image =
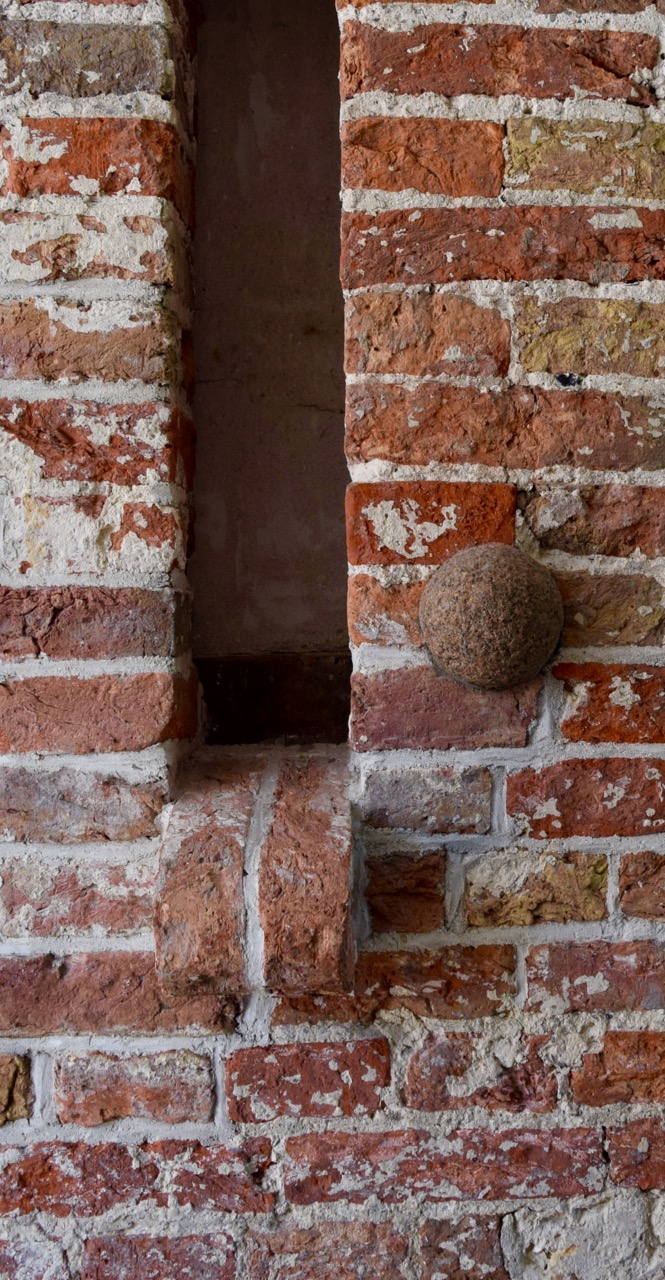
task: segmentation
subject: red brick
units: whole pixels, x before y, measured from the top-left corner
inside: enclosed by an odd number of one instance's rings
[[[464,750],[494,746],[526,746],[530,728],[536,719],[540,680],[505,691],[484,691],[438,675],[431,667],[420,666],[379,672],[372,675],[354,674],[352,680],[351,742],[357,751],[411,748],[447,750],[453,747]]]
[[[192,176],[176,128],[171,124],[144,118],[25,118],[21,122],[24,134],[19,147],[14,147],[10,135],[5,131],[1,146],[8,168],[4,191],[23,197],[54,194],[67,195],[80,193],[82,179],[95,184],[95,192],[102,195],[123,194],[161,197],[171,201],[187,222],[191,222],[193,210],[193,191]],[[22,158],[31,153],[38,159]]]
[[[653,101],[653,91],[647,84],[637,83],[636,73],[655,67],[659,53],[657,40],[652,36],[597,30],[563,30],[496,25],[467,26],[437,23],[413,28],[404,32],[391,32],[360,23],[346,23],[342,41],[342,92],[344,97],[377,90],[415,95],[430,92],[446,96],[469,94],[503,95],[518,94],[539,98],[568,98],[582,91],[585,96],[625,100],[645,104]]]
[[[200,1280],[236,1280],[234,1244],[231,1237],[221,1234],[175,1237],[133,1236],[116,1236],[94,1237],[86,1240],[81,1265],[81,1280]]]
[[[501,1219],[485,1215],[467,1215],[457,1222],[429,1220],[420,1229],[422,1268],[422,1280],[510,1280],[504,1266],[500,1242]]]
[[[419,1017],[463,1019],[487,1016],[501,1012],[514,991],[515,954],[512,946],[502,945],[474,946],[445,946],[435,950],[384,952],[361,952],[357,963],[353,996],[330,996],[309,994],[301,999],[291,998],[278,1008],[277,1022],[330,1021],[371,1021],[381,1011],[408,1009]]]
[[[430,1034],[421,1048],[409,1058],[403,1098],[407,1106],[428,1111],[457,1110],[472,1106],[494,1111],[545,1113],[555,1110],[557,1103],[557,1083],[552,1067],[543,1062],[540,1051],[547,1042],[546,1036],[526,1036],[517,1050],[514,1063],[508,1065],[492,1052],[492,1046],[479,1037],[464,1033]],[[478,1076],[485,1074],[486,1083],[479,1083]],[[469,1084],[464,1078],[473,1068]]]
[[[527,1007],[532,1010],[585,1012],[603,1010],[648,1010],[665,1008],[665,952],[657,942],[637,941],[610,943],[598,940],[586,943],[545,944],[530,949],[526,959],[529,994]]]
[[[501,191],[504,168],[503,145],[505,128],[493,123],[424,118],[387,118],[379,116],[350,121],[342,124],[342,180],[346,187],[395,191],[413,189],[430,194],[442,194],[457,198],[474,196],[497,197]]]
[[[172,86],[167,84],[166,60],[174,55],[166,34],[159,26],[115,25],[40,22],[4,21],[1,48],[6,68],[5,79],[15,93],[25,89],[33,100],[46,92],[81,98],[106,94],[153,93],[168,99],[173,97]]]
[[[601,1053],[585,1053],[581,1068],[571,1073],[571,1090],[576,1101],[588,1106],[602,1106],[620,1103],[662,1104],[665,1100],[665,1033],[654,1031],[620,1031],[608,1030],[605,1035]]]
[[[588,555],[629,556],[639,550],[644,556],[659,557],[665,554],[665,493],[662,489],[628,485],[610,485],[593,488],[587,486],[569,493],[564,490],[542,492],[527,503],[525,513],[527,524],[543,548],[561,550],[574,555]]]
[[[105,381],[141,380],[168,383],[176,372],[176,339],[175,322],[164,312],[137,303],[133,308],[131,322],[124,326],[120,315],[114,327],[103,329],[103,309],[108,307],[108,303],[48,298],[0,303],[0,376],[7,379],[33,379],[78,381],[89,378]]]
[[[586,836],[643,836],[665,830],[665,768],[656,758],[608,759],[582,759],[563,761],[540,770],[526,770],[508,776],[508,814],[517,819],[521,830],[535,838]]]
[[[390,1047],[385,1039],[352,1042],[316,1043],[281,1045],[240,1050],[231,1056],[226,1065],[226,1093],[231,1121],[242,1123],[261,1123],[281,1117],[328,1117],[373,1115],[382,1108],[381,1092],[390,1082]]]
[[[468,1129],[455,1131],[444,1138],[416,1130],[370,1134],[330,1133],[307,1134],[286,1140],[286,1199],[295,1204],[347,1202],[363,1204],[370,1195],[393,1206],[416,1194],[433,1203],[469,1197],[489,1200],[519,1197],[590,1195],[601,1189],[604,1177],[600,1135],[590,1128],[550,1130],[515,1129],[498,1132]]]
[[[366,856],[367,881],[366,898],[373,932],[425,933],[442,928],[445,921],[444,880],[445,874],[445,854],[441,852],[415,854],[386,852]]]
[[[492,483],[424,482],[359,483],[348,486],[346,507],[348,552],[350,563],[385,565],[416,561],[422,564],[439,564],[463,548],[485,542],[513,543],[514,536],[515,491],[512,486]]]
[[[184,992],[193,989],[193,984],[214,988],[233,997],[247,991],[244,952],[245,911],[243,885],[245,845],[263,766],[255,756],[235,759],[228,754],[195,763],[180,782],[178,800],[171,811],[160,852],[160,875],[155,913],[155,933],[158,976],[165,990]]]
[[[564,643],[572,647],[619,645],[660,645],[665,637],[665,596],[658,580],[642,574],[601,574],[594,576],[583,573],[559,573],[555,575],[564,604]]]
[[[596,208],[527,207],[456,209],[393,210],[375,214],[349,213],[342,216],[342,283],[350,289],[386,284],[445,284],[476,279],[513,280],[576,279],[594,284],[607,281],[628,282],[664,278],[665,252],[662,247],[665,228],[665,213],[640,208],[638,228],[595,228],[592,219],[600,212]]]
[[[31,464],[39,458],[38,470],[43,479],[78,480],[135,486],[145,480],[176,481],[189,485],[192,479],[192,424],[180,412],[155,403],[109,405],[77,400],[19,401],[0,399],[0,428],[32,453]],[[150,434],[149,441],[143,438],[147,428]]]
[[[18,858],[7,857],[0,861],[0,914],[3,935],[8,938],[55,937],[69,934],[120,935],[151,926],[154,891],[154,875],[148,866],[129,863],[95,863],[70,859],[65,862],[24,855]]]
[[[612,395],[594,391],[554,391],[519,386],[498,392],[429,382],[415,389],[400,384],[370,383],[347,386],[346,449],[350,463],[386,459],[395,464],[423,466],[431,462],[529,468],[563,465],[603,470],[658,469],[665,465],[665,412],[644,399]]]
[[[29,1057],[9,1054],[0,1054],[0,1126],[17,1120],[29,1118],[32,1112],[33,1096],[31,1084],[31,1070]]]
[[[482,768],[460,770],[420,768],[414,769],[383,769],[370,772],[364,781],[362,794],[358,802],[364,822],[373,827],[411,829],[433,833],[486,834],[490,828],[492,779],[489,770]]]
[[[629,917],[665,920],[665,856],[651,852],[640,852],[627,855],[621,859],[619,884],[620,892],[620,904],[623,914]]]
[[[365,643],[397,646],[422,647],[424,642],[419,624],[418,613],[420,600],[425,583],[420,580],[412,583],[396,583],[384,584],[366,573],[352,575],[348,581],[347,609],[350,639],[353,644],[358,645]]]
[[[57,1115],[61,1122],[93,1126],[123,1118],[152,1119],[169,1124],[210,1121],[214,1110],[214,1085],[210,1058],[185,1050],[120,1057],[99,1052],[84,1054],[67,1053],[55,1062],[54,1091]]]
[[[643,1191],[660,1190],[665,1188],[665,1128],[657,1118],[640,1120],[607,1130],[607,1146],[610,1163],[610,1178],[613,1183],[620,1186],[638,1188]]]
[[[247,1240],[247,1280],[361,1280],[405,1280],[409,1236],[387,1223],[377,1224],[357,1221],[323,1223],[307,1228],[285,1226],[274,1232],[258,1234],[250,1231]]]
[[[176,651],[179,627],[178,598],[171,593],[134,589],[111,590],[103,587],[64,587],[16,589],[0,586],[0,655],[7,658],[44,657],[53,659],[170,656]]]
[[[64,1254],[59,1244],[45,1238],[40,1234],[39,1240],[26,1240],[0,1241],[0,1272],[4,1280],[71,1280],[71,1272]]]
[[[69,956],[0,957],[0,1030],[1,1034],[30,1035],[131,1032],[147,1034],[159,1031],[182,1030],[188,1027],[211,1029],[228,1026],[232,1008],[211,995],[194,990],[190,996],[165,1002],[158,988],[153,954],[122,951],[97,953],[76,953]]]
[[[500,376],[507,374],[510,361],[510,325],[495,308],[480,305],[458,294],[422,292],[413,293],[375,292],[355,295],[347,301],[345,313],[345,365],[347,373],[402,373],[415,375]]]
[[[0,750],[4,752],[22,752],[41,751],[82,753],[138,750],[169,739],[193,737],[196,729],[195,682],[165,674],[142,674],[133,676],[102,676],[86,679],[71,677],[37,677],[16,681],[3,681],[0,685]]]
[[[270,1161],[271,1147],[267,1139],[255,1138],[236,1150],[218,1146],[205,1147],[195,1141],[166,1141],[130,1146],[115,1142],[89,1145],[85,1143],[41,1142],[28,1149],[5,1147],[1,1150],[4,1166],[0,1176],[0,1214],[22,1215],[34,1212],[49,1213],[61,1218],[72,1215],[97,1216],[118,1208],[130,1209],[147,1201],[158,1209],[170,1205],[230,1213],[270,1211],[274,1197],[262,1189],[262,1179]]]
[[[352,979],[353,951],[350,782],[346,749],[328,749],[324,752],[307,756],[295,754],[283,764],[276,785],[270,829],[263,845],[259,873],[259,911],[265,939],[265,982],[271,991],[296,995],[313,991],[339,991],[349,988]]]
[[[99,840],[132,840],[157,834],[156,821],[166,798],[166,785],[162,779],[133,783],[117,775],[64,768],[46,771],[36,771],[21,767],[0,768],[0,836],[1,840],[26,842],[37,841],[76,843]]]
[[[553,675],[563,683],[567,697],[560,725],[563,735],[568,741],[656,743],[665,741],[665,668],[661,667],[595,663],[579,664],[565,663],[553,667]]]

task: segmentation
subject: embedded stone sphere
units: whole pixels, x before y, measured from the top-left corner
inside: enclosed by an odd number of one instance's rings
[[[489,544],[474,547],[456,554],[440,567],[426,585],[420,604],[420,625],[430,655],[443,673],[457,680],[486,689],[503,689],[524,683],[538,674],[557,648],[563,624],[563,605],[556,582],[549,570],[514,546]]]

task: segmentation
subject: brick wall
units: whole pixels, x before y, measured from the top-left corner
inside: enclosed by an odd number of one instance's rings
[[[356,4],[342,9],[343,273],[347,304],[350,614],[354,652],[351,804],[343,752],[265,749],[201,753],[173,779],[196,729],[184,563],[191,468],[188,255],[192,210],[192,42],[186,12],[149,0],[115,6],[23,0],[3,22],[0,351],[3,501],[0,819],[0,1276],[13,1280],[487,1280],[636,1280],[665,1274],[665,1065],[663,665],[663,370],[660,67],[662,9],[643,0]],[[451,552],[488,541],[519,542],[556,572],[567,610],[563,647],[552,669],[524,688],[487,695],[437,677],[423,651],[416,613],[424,581]]]

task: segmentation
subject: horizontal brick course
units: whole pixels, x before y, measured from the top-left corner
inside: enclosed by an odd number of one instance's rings
[[[78,771],[69,767],[37,772],[25,767],[1,767],[0,772],[0,835],[3,840],[24,842],[43,841],[58,843],[75,843],[112,840],[123,841],[155,836],[157,832],[157,818],[166,799],[165,779],[133,782],[107,771],[94,772]]]
[[[507,125],[509,160],[506,176],[507,183],[518,185],[520,190],[570,191],[590,196],[597,192],[621,198],[658,200],[665,196],[665,185],[660,158],[665,147],[665,128],[657,122],[611,121],[585,118],[581,120],[561,122],[539,117],[512,118]],[[642,220],[642,210],[629,215],[633,226],[638,227]],[[615,211],[607,211],[606,225],[611,226]]]
[[[378,484],[359,483],[348,486],[346,505],[348,554],[351,563],[384,565],[404,563],[437,564],[459,551],[482,542],[512,543],[514,536],[515,492],[510,485],[428,482],[390,482]]]
[[[539,770],[530,769],[510,775],[507,784],[508,814],[515,818],[521,830],[535,838],[583,836],[610,837],[617,835],[648,837],[649,833],[665,831],[665,769],[657,759],[583,759],[565,761]]]
[[[370,1116],[382,1109],[381,1092],[390,1082],[390,1046],[384,1038],[351,1042],[297,1044],[239,1050],[227,1061],[225,1077],[229,1115],[234,1122],[261,1123],[283,1116],[293,1118],[301,1117]]]
[[[529,206],[514,208],[433,209],[344,214],[342,220],[342,282],[348,289],[387,284],[446,284],[477,279],[527,281],[572,279],[593,283],[662,279],[665,275],[665,252],[662,247],[665,230],[665,212],[647,209],[631,210],[627,225],[621,225],[620,210],[614,215],[619,225],[613,225],[605,210]]]
[[[438,675],[429,667],[418,667],[378,672],[372,675],[354,674],[352,679],[351,742],[357,752],[405,747],[429,750],[468,749],[496,746],[526,746],[531,725],[536,719],[540,680],[505,691],[484,691]],[[404,706],[409,708],[408,719],[405,723]]]
[[[99,1052],[84,1054],[67,1053],[56,1060],[54,1075],[54,1094],[56,1111],[60,1122],[94,1126],[123,1118],[152,1119],[168,1124],[205,1122],[212,1119],[215,1095],[211,1059],[187,1050],[121,1057]]]
[[[665,366],[665,311],[661,302],[567,297],[547,302],[534,298],[525,298],[518,309],[516,320],[519,336],[519,358],[526,372],[585,376],[590,375],[623,374],[656,379],[662,377]]]
[[[619,1186],[638,1188],[643,1191],[662,1190],[665,1186],[665,1165],[664,1150],[665,1129],[657,1118],[636,1121],[607,1131],[607,1147],[610,1164],[610,1179]]]
[[[177,651],[181,607],[177,596],[165,591],[159,592],[133,588],[113,590],[101,587],[0,588],[0,656],[9,659],[43,657],[55,660],[79,659],[106,659],[122,657],[168,657]]]
[[[557,664],[553,669],[554,677],[563,682],[566,699],[561,721],[562,734],[568,741],[655,743],[663,742],[665,735],[665,667],[594,663],[578,664]]]
[[[96,937],[128,934],[141,929],[150,928],[154,901],[154,873],[149,865],[106,862],[96,863],[72,858],[48,861],[36,855],[0,858],[0,921],[5,938],[58,937],[84,934]]]
[[[652,1010],[665,1008],[665,953],[660,943],[640,940],[615,943],[600,941],[540,945],[527,952],[528,1010],[545,1012],[584,1011]]]
[[[577,490],[544,491],[536,494],[526,504],[525,517],[529,527],[543,548],[562,550],[574,555],[606,555],[618,557],[629,556],[639,550],[644,556],[661,557],[665,548],[665,491],[654,487],[608,485],[595,488],[584,486]]]
[[[504,1265],[500,1241],[501,1219],[493,1216],[469,1214],[458,1221],[432,1220],[424,1223],[419,1230],[422,1265],[422,1280],[484,1280],[489,1275],[495,1280],[510,1280]]]
[[[405,1280],[408,1250],[408,1236],[398,1228],[388,1224],[356,1221],[320,1223],[308,1228],[285,1226],[270,1232],[250,1231],[247,1238],[247,1280],[299,1280],[338,1280],[342,1277],[370,1277],[374,1280]]]
[[[487,25],[474,27],[433,23],[403,32],[384,31],[369,25],[347,22],[342,35],[342,93],[344,97],[379,90],[416,95],[430,92],[447,96],[467,94],[499,95],[518,94],[539,98],[568,98],[583,90],[587,96],[622,100],[646,105],[654,99],[648,83],[642,83],[637,73],[655,67],[659,52],[657,39],[647,35],[597,30],[556,30]]]
[[[32,1088],[30,1059],[26,1056],[7,1054],[0,1054],[0,1127],[12,1122],[30,1118],[34,1099]],[[0,1263],[2,1258],[0,1253]]]
[[[441,1138],[417,1130],[367,1134],[328,1133],[295,1137],[287,1139],[286,1200],[299,1205],[339,1201],[363,1203],[370,1195],[393,1205],[416,1195],[432,1202],[475,1196],[490,1200],[519,1197],[590,1195],[602,1186],[600,1134],[589,1128],[532,1131],[525,1129],[499,1131],[464,1129]]]
[[[345,366],[347,373],[434,375],[502,376],[507,373],[510,361],[510,326],[496,308],[479,305],[467,298],[449,293],[411,293],[359,293],[348,300],[346,306]]]
[[[369,773],[364,782],[359,805],[364,821],[371,827],[409,829],[433,833],[484,834],[489,830],[492,781],[490,771],[481,767],[464,770],[418,768],[377,770]]]
[[[504,126],[491,123],[421,118],[393,118],[370,117],[342,124],[342,179],[345,186],[393,191],[411,189],[430,194],[442,194],[457,198],[473,196],[497,197],[501,190],[504,166],[503,150]]]
[[[6,752],[105,752],[138,750],[158,742],[194,736],[196,728],[193,681],[161,673],[129,676],[101,676],[85,679],[66,677],[38,677],[17,681],[4,680],[0,685],[0,750]]]

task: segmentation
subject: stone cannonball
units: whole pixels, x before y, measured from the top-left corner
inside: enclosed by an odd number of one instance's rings
[[[431,656],[443,673],[456,679],[484,689],[502,689],[521,684],[536,675],[552,656],[560,637],[563,623],[562,600],[554,578],[547,569],[514,546],[490,544],[471,548],[455,555],[438,569],[426,586],[420,603],[420,626]]]

